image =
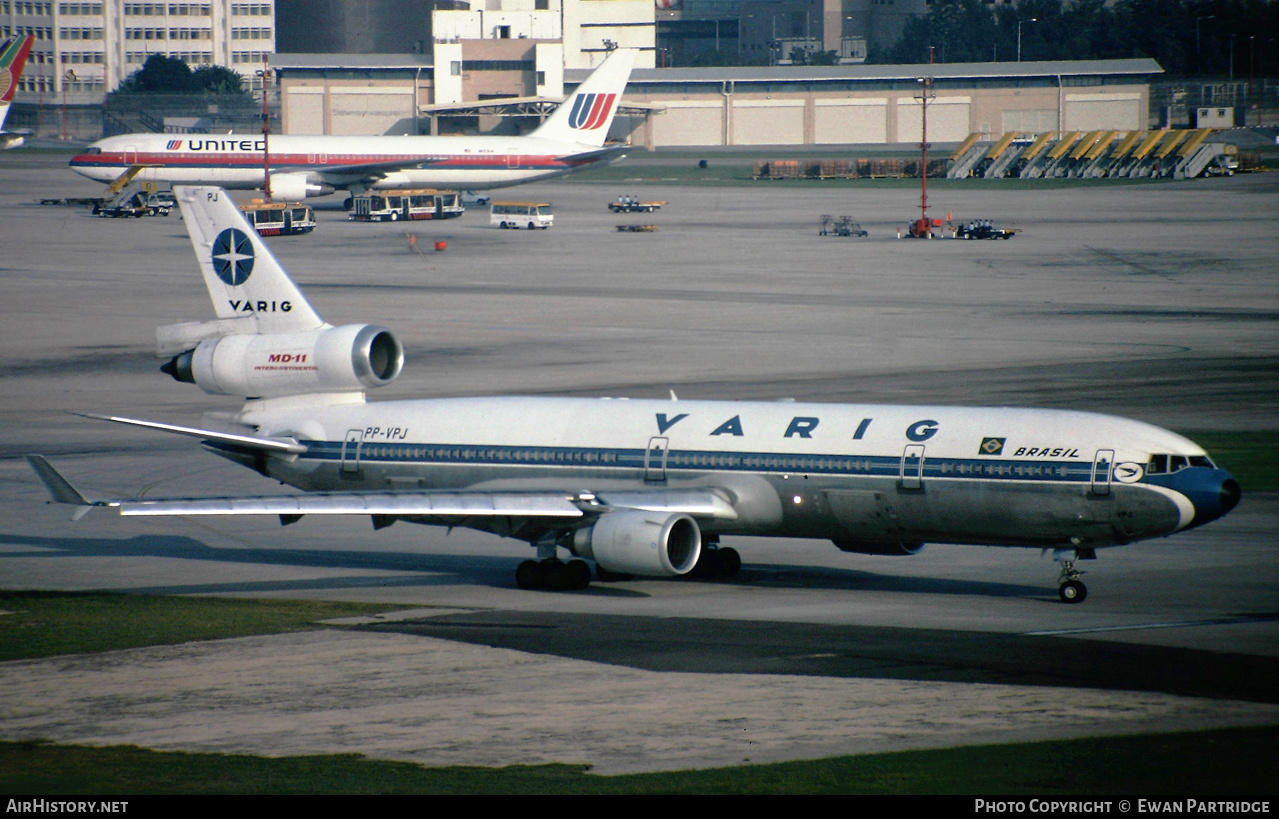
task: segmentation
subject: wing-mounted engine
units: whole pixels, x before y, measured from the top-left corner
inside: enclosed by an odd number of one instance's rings
[[[635,510],[610,512],[601,515],[593,525],[576,531],[570,548],[578,557],[593,558],[600,567],[613,572],[646,576],[676,576],[686,574],[694,568],[701,551],[701,532],[695,520],[686,514]]]
[[[402,344],[389,329],[373,325],[347,325],[303,332],[229,335],[201,341],[195,348],[176,355],[161,369],[179,381],[195,384],[208,393],[244,397],[276,397],[305,394],[361,391],[389,384],[400,374],[404,359]]]
[[[335,191],[335,187],[316,181],[311,181],[306,173],[274,173],[270,175],[271,194],[273,198],[286,201],[297,201],[305,198],[326,195]]]

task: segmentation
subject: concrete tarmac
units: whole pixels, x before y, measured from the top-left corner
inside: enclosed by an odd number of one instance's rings
[[[278,754],[352,751],[431,764],[581,763],[599,771],[650,770],[985,742],[1279,722],[1277,609],[1279,497],[1253,493],[1226,519],[1174,537],[1101,552],[1086,568],[1090,599],[1076,607],[1056,602],[1056,565],[1033,550],[932,546],[911,559],[844,555],[826,542],[734,538],[747,567],[733,583],[637,580],[562,595],[517,590],[513,570],[532,550],[488,535],[399,524],[374,533],[366,520],[309,521],[282,529],[271,519],[123,519],[99,510],[72,524],[19,458],[40,451],[89,494],[153,496],[283,491],[185,440],[67,415],[95,411],[197,425],[203,411],[236,405],[158,373],[154,326],[211,315],[189,242],[179,218],[98,219],[79,209],[34,205],[40,197],[97,195],[98,187],[65,169],[66,155],[0,153],[0,328],[0,587],[372,600],[404,607],[405,615],[330,631],[1,664],[0,737]],[[408,347],[405,374],[373,399],[498,393],[939,403],[1068,407],[1133,416],[1183,432],[1275,430],[1279,380],[1278,180],[1272,175],[1141,185],[1076,185],[1028,191],[993,186],[931,191],[932,214],[991,219],[1022,231],[1012,241],[896,240],[896,229],[918,213],[917,189],[666,187],[638,176],[624,190],[568,181],[497,191],[498,199],[553,201],[558,224],[549,231],[499,231],[479,212],[441,223],[358,224],[324,204],[314,234],[268,241],[329,322],[373,321],[393,328]],[[609,215],[604,205],[621,192],[671,203],[654,215]],[[851,215],[871,232],[867,239],[817,236],[820,214]],[[656,224],[654,233],[619,233],[626,223]]]

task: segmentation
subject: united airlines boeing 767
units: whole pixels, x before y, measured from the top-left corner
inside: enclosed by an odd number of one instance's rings
[[[112,182],[135,168],[137,181],[189,185],[216,185],[229,189],[262,189],[269,172],[272,196],[291,201],[345,190],[355,194],[374,188],[424,187],[479,190],[515,185],[568,174],[621,158],[623,145],[604,145],[634,63],[634,50],[619,49],[609,56],[544,123],[527,136],[446,136],[284,135],[265,137],[251,134],[124,134],[100,140],[72,159],[70,165],[78,173],[100,182]]]
[[[650,576],[736,573],[741,558],[720,539],[735,535],[830,539],[844,552],[908,556],[932,541],[1051,549],[1062,564],[1059,593],[1064,602],[1081,602],[1087,593],[1074,563],[1097,550],[1189,530],[1229,513],[1241,497],[1238,483],[1191,440],[1149,424],[1100,414],[1042,409],[526,397],[366,401],[366,391],[392,382],[403,368],[403,348],[391,330],[375,325],[331,326],[322,319],[221,189],[180,186],[177,197],[217,315],[215,320],[161,327],[157,336],[165,373],[212,394],[247,398],[239,413],[191,427],[116,417],[107,419],[193,437],[211,451],[304,492],[283,496],[91,500],[74,488],[40,455],[28,458],[56,501],[76,505],[78,515],[100,505],[125,515],[276,515],[286,525],[308,515],[368,515],[377,529],[399,521],[473,528],[529,542],[540,559],[521,562],[516,579],[520,587],[583,588],[591,580],[590,560],[600,572]]]

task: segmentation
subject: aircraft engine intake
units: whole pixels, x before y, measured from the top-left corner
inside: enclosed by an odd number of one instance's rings
[[[304,173],[276,173],[270,175],[271,197],[276,200],[297,201],[309,197],[314,197],[332,193],[335,189],[329,185],[308,181],[308,175]]]
[[[832,541],[841,551],[873,555],[900,556],[909,556],[918,554],[924,549],[925,543],[908,543],[897,541],[861,541],[843,538],[839,538]]]
[[[701,549],[701,534],[697,523],[689,516],[677,513],[638,511],[619,511],[603,514],[591,527],[578,530],[574,535],[572,550],[580,557],[592,558],[604,569],[613,572],[646,576],[676,576],[688,573],[696,565]]]
[[[399,374],[403,365],[403,348],[397,337],[388,329],[373,325],[346,325],[313,331],[292,333],[231,335],[203,341],[194,349],[178,355],[160,369],[179,381],[196,384],[207,393],[245,397],[275,397],[304,394],[360,391],[390,384]]]

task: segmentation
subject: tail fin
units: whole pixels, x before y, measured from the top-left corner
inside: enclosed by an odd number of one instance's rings
[[[597,147],[604,144],[630,75],[636,55],[635,49],[617,49],[559,106],[549,119],[532,133],[531,137],[562,142],[570,142]]]
[[[218,319],[238,326],[237,333],[272,333],[318,329],[325,323],[244,217],[228,194],[220,188],[175,186],[175,192]]]
[[[18,81],[34,41],[33,33],[13,38],[0,51],[0,129],[3,126],[18,85]]]

